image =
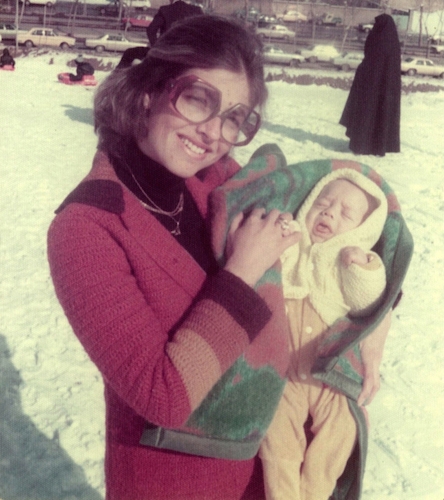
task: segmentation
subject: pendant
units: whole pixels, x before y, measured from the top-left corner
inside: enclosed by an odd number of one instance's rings
[[[176,228],[174,228],[171,232],[172,235],[177,236],[181,234],[180,227],[179,228],[180,221],[178,222],[174,221],[176,222]]]

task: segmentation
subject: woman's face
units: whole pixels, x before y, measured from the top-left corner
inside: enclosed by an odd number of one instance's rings
[[[231,145],[224,140],[221,135],[221,119],[217,116],[202,124],[192,124],[177,114],[169,100],[168,94],[165,90],[160,96],[153,99],[146,95],[144,105],[149,111],[146,123],[148,131],[147,136],[137,142],[142,152],[165,167],[171,172],[183,178],[188,178],[214,163],[230,151]],[[221,93],[221,99],[220,114],[238,103],[250,106],[250,92],[247,77],[242,73],[237,73],[224,69],[192,69],[180,76],[195,75],[218,89]]]

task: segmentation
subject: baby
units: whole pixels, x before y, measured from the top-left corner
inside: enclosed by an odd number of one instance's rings
[[[312,365],[317,356],[317,349],[324,333],[338,319],[346,315],[362,316],[369,314],[377,307],[385,289],[385,268],[379,256],[371,250],[380,237],[387,215],[387,203],[385,195],[373,181],[353,169],[336,170],[322,178],[310,193],[298,212],[295,222],[289,223],[293,230],[301,230],[301,241],[286,251],[282,258],[283,287],[286,308],[291,334],[290,344],[291,358],[287,384],[279,406],[260,450],[263,465],[267,500],[328,500],[355,446],[357,434],[357,426],[348,405],[346,396],[316,380],[311,374]],[[314,437],[308,444],[304,425],[310,416],[312,422],[310,430]]]

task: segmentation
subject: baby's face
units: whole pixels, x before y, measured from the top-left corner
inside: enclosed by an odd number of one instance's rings
[[[344,233],[357,227],[363,222],[368,212],[370,207],[368,198],[364,191],[352,183],[344,179],[338,179],[327,184],[323,189],[308,212],[306,219],[306,225],[311,238],[312,243],[321,243],[326,241],[337,235]]]

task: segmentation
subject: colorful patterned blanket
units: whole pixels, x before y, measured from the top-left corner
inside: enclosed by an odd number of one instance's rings
[[[269,144],[263,146],[256,151],[247,165],[226,183],[214,191],[211,198],[213,242],[215,254],[220,264],[224,265],[224,251],[228,230],[235,215],[241,211],[247,213],[256,207],[263,207],[268,211],[274,208],[295,214],[311,190],[322,177],[335,170],[343,168],[355,169],[374,181],[386,195],[388,204],[388,215],[381,237],[373,249],[380,255],[386,269],[387,284],[384,296],[379,308],[367,317],[353,318],[343,317],[336,321],[329,329],[320,347],[317,360],[312,370],[313,376],[346,395],[358,427],[358,443],[332,496],[336,500],[358,500],[361,495],[366,458],[368,438],[364,411],[355,403],[362,389],[363,370],[358,343],[373,331],[391,309],[395,307],[401,295],[401,289],[413,252],[413,240],[402,215],[396,196],[385,180],[371,168],[355,161],[345,160],[316,160],[287,165],[284,155],[276,145]],[[257,292],[265,298],[271,287],[276,288],[281,286],[280,268],[272,267],[256,285]]]
[[[382,235],[374,249],[381,257],[386,268],[387,286],[383,300],[379,308],[370,316],[363,318],[341,318],[330,329],[321,347],[318,360],[314,369],[314,375],[328,384],[337,388],[353,399],[357,399],[360,392],[363,375],[358,344],[367,335],[372,332],[399,298],[403,281],[406,275],[413,250],[413,240],[401,213],[399,204],[393,191],[384,179],[371,168],[358,162],[347,160],[314,160],[287,166],[283,153],[276,145],[268,144],[258,149],[244,168],[226,183],[215,191],[212,196],[213,230],[213,242],[214,250],[219,262],[223,265],[226,236],[233,217],[241,211],[248,212],[257,207],[264,207],[267,211],[276,208],[282,211],[296,213],[309,192],[322,177],[336,169],[347,168],[355,169],[374,181],[386,195],[388,203],[388,214]],[[277,283],[280,278],[275,268],[266,273],[257,286],[258,293],[267,282]]]

